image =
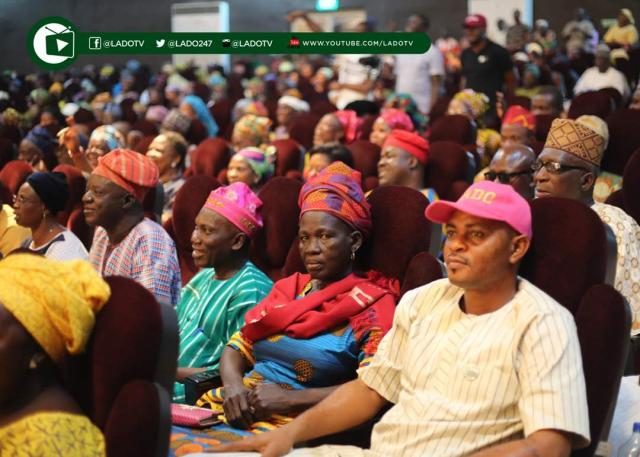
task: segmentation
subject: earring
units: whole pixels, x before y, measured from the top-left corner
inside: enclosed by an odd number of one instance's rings
[[[31,358],[30,362],[29,363],[29,369],[34,370],[38,368],[38,364],[35,358]]]
[[[352,250],[351,253],[350,258],[352,261],[356,259],[355,258],[356,250]]]

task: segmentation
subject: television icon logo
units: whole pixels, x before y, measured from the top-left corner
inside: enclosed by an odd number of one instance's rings
[[[89,40],[89,49],[92,50],[101,50],[102,48],[102,44],[101,37],[90,37]]]
[[[72,24],[61,18],[49,18],[50,20],[44,22],[40,22],[36,27],[31,39],[32,50],[35,55],[42,63],[55,66],[65,63],[75,57],[75,33],[72,29]]]

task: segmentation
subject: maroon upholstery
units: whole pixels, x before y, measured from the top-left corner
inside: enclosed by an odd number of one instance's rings
[[[623,100],[622,95],[618,90],[612,87],[608,87],[598,90],[598,92],[603,93],[610,97],[611,99],[614,103],[614,110],[618,109],[623,106],[622,105]]]
[[[193,153],[192,158],[191,166],[185,176],[200,175],[205,175],[211,177],[216,178],[222,169],[226,168],[229,162],[231,154],[231,150],[229,145],[225,140],[218,138],[207,138],[198,145]]]
[[[188,143],[193,144],[199,144],[204,141],[208,137],[208,133],[206,127],[197,119],[192,119],[189,129],[184,136]]]
[[[111,289],[111,297],[97,316],[93,333],[85,353],[70,359],[63,376],[65,385],[95,424],[104,431],[109,421],[112,409],[123,388],[133,380],[156,382],[168,393],[172,392],[176,372],[178,339],[177,320],[175,312],[171,306],[159,304],[148,290],[131,279],[117,276],[105,278]],[[136,412],[134,407],[130,412]]]
[[[618,207],[619,208],[626,212],[626,208],[625,208],[623,191],[624,190],[620,189],[611,193],[609,196],[606,201],[607,204]]]
[[[0,207],[4,204],[11,206],[13,205],[13,195],[5,185],[0,180]]]
[[[169,440],[171,426],[170,403],[168,394],[157,384],[141,380],[135,380],[122,387],[111,409],[104,431],[106,449],[108,457],[164,457],[168,454]]]
[[[309,113],[298,113],[294,115],[289,126],[289,134],[290,138],[296,141],[308,150],[313,146],[313,139],[315,127],[322,116],[310,111]]]
[[[575,119],[582,115],[595,115],[605,120],[614,110],[614,102],[610,95],[604,92],[587,92],[576,96],[571,102],[568,114],[568,118]]]
[[[427,252],[420,252],[411,259],[407,267],[401,287],[401,295],[404,295],[408,291],[429,283],[436,280],[443,278],[443,267],[434,256]]]
[[[531,98],[526,96],[519,96],[516,95],[509,97],[507,101],[508,106],[518,105],[521,106],[526,109],[529,110],[531,109]]]
[[[81,201],[86,189],[86,180],[81,171],[75,167],[70,165],[62,164],[55,167],[53,171],[63,173],[65,176],[69,190],[69,197],[65,209],[57,214],[57,219],[60,224],[66,225],[71,214],[74,210],[79,208],[82,209],[82,201]]]
[[[612,417],[629,346],[629,334],[631,326],[631,317],[629,308],[620,294],[612,286],[601,284],[590,287],[583,296],[575,317],[581,349],[586,385],[591,441],[591,445],[584,449],[572,452],[572,457],[592,457],[600,440],[606,440],[610,429]]]
[[[440,118],[446,115],[451,98],[452,97],[442,96],[437,99],[437,100],[433,105],[429,113],[429,122],[432,124],[436,122]]]
[[[543,114],[543,115],[535,115],[536,122],[536,126],[535,135],[536,140],[545,143],[551,124],[556,117],[551,115],[547,115]]]
[[[366,191],[371,190],[372,181],[367,181],[368,178],[372,177],[376,178],[375,184],[377,187],[377,167],[380,157],[380,147],[367,140],[361,139],[348,144],[347,147],[350,150],[353,157],[354,164],[354,168],[362,174],[363,188]]]
[[[165,225],[169,228],[168,232],[172,235],[175,243],[181,271],[182,284],[186,285],[190,279],[194,276],[197,270],[192,258],[191,238],[195,225],[195,219],[205,202],[210,192],[220,186],[217,180],[207,175],[193,176],[187,179],[176,195],[173,208],[173,216]]]
[[[258,194],[263,203],[261,213],[264,223],[264,227],[253,240],[250,253],[251,260],[273,280],[282,279],[283,271],[293,240],[297,237],[298,227],[299,209],[297,201],[302,182],[282,177],[275,177],[268,181]]]
[[[357,258],[359,266],[364,269],[372,269],[382,272],[385,276],[393,277],[402,281],[411,259],[420,252],[429,250],[431,230],[431,223],[423,216],[428,202],[422,193],[410,188],[398,186],[384,186],[374,190],[368,197],[371,207],[373,228],[370,236],[361,250]]]
[[[321,116],[333,112],[337,110],[336,106],[327,100],[319,100],[314,102],[310,106],[310,111],[316,115]]]
[[[4,166],[4,165],[10,161],[14,158],[14,147],[12,143],[9,139],[4,138],[0,138],[0,171]]]
[[[441,117],[432,124],[429,135],[430,142],[443,141],[451,141],[462,145],[471,144],[475,144],[476,140],[476,131],[470,120],[466,116],[460,115],[446,115]]]
[[[461,180],[457,180],[452,182],[448,192],[448,196],[449,197],[445,198],[451,201],[455,201],[459,199],[470,186],[470,184],[466,181]]]
[[[469,160],[465,151],[461,145],[451,141],[435,141],[431,143],[429,155],[429,161],[426,168],[426,185],[435,189],[441,199],[454,199],[452,187],[453,183],[457,181],[466,181],[469,169]]]
[[[5,165],[0,172],[0,180],[13,195],[17,194],[19,188],[26,180],[29,175],[33,172],[33,168],[26,162],[19,160],[12,160]]]
[[[140,140],[136,142],[135,146],[132,147],[133,150],[142,154],[146,154],[148,150],[156,135],[144,135]]]
[[[274,140],[271,144],[276,148],[276,157],[275,176],[286,176],[287,172],[294,170],[301,170],[303,166],[303,150],[300,144],[291,139],[282,139],[278,140]]]
[[[361,139],[369,139],[374,123],[378,116],[370,115],[361,116],[363,122],[360,128],[360,132],[359,137]]]
[[[82,207],[74,209],[70,214],[66,226],[70,230],[79,238],[87,250],[90,249],[93,239],[93,228],[86,223]]]
[[[574,313],[582,297],[591,286],[605,282],[608,251],[606,227],[594,211],[579,201],[561,198],[548,197],[534,200],[532,204],[533,226],[533,238],[532,245],[521,266],[521,275],[528,279]],[[558,221],[571,221],[571,224],[562,224]]]
[[[233,106],[229,99],[225,98],[215,102],[209,109],[212,116],[217,124],[219,128],[219,132],[222,133],[227,131],[231,123],[231,114]]]
[[[137,121],[132,125],[131,130],[134,130],[142,132],[144,136],[148,136],[155,137],[158,133],[158,129],[157,125],[152,122],[143,119]]]
[[[623,177],[623,185],[622,189],[625,207],[625,211],[631,216],[640,224],[640,147],[632,154],[625,167]]]
[[[610,138],[608,146],[604,154],[601,166],[603,170],[622,175],[626,164],[633,152],[640,148],[640,114],[640,110],[620,109],[607,118],[607,123],[609,130]]]

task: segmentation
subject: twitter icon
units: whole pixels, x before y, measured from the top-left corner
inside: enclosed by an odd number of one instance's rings
[[[156,40],[156,47],[159,48],[163,47],[165,44],[165,39],[159,39],[161,40]]]

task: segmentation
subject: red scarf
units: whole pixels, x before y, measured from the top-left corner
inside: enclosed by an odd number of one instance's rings
[[[244,337],[253,342],[260,340],[279,333],[284,333],[293,338],[306,339],[334,328],[357,317],[366,310],[376,312],[367,314],[368,319],[373,313],[378,324],[385,333],[391,328],[399,289],[398,281],[385,278],[377,272],[369,272],[366,277],[360,277],[353,274],[297,300],[298,296],[311,279],[310,275],[296,273],[275,283],[269,295],[246,314],[242,333]]]

